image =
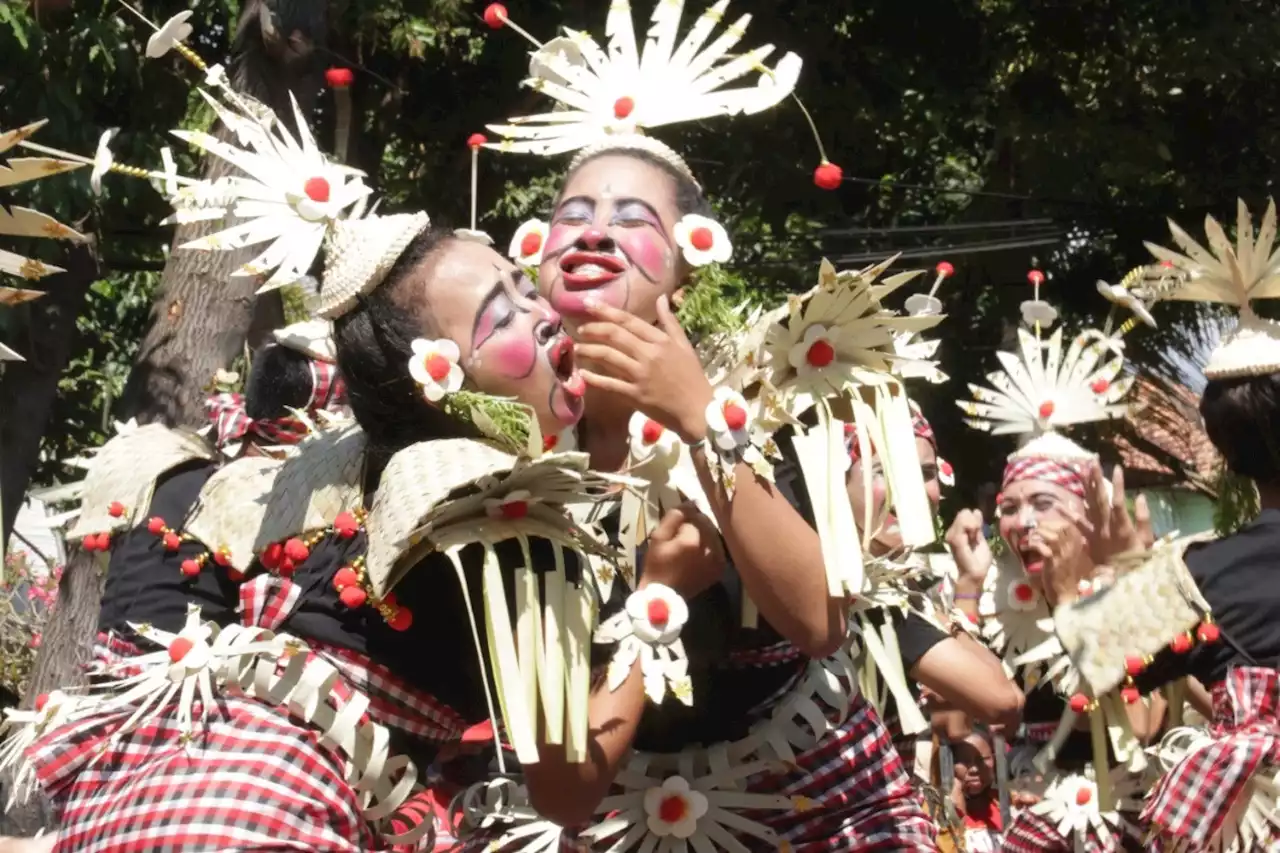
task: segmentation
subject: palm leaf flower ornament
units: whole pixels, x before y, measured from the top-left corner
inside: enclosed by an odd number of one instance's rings
[[[1169,226],[1176,250],[1150,243],[1145,244],[1158,262],[1147,268],[1145,283],[1159,299],[1206,302],[1230,306],[1239,312],[1239,322],[1220,342],[1203,370],[1209,380],[1264,375],[1280,371],[1280,324],[1258,316],[1251,305],[1255,300],[1280,298],[1280,247],[1276,247],[1276,205],[1271,199],[1256,233],[1248,208],[1242,200],[1237,203],[1236,240],[1234,246],[1213,216],[1205,216],[1206,248],[1170,219]]]

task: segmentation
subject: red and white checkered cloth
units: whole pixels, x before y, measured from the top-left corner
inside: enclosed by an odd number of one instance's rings
[[[297,444],[307,435],[308,429],[305,423],[294,417],[267,418],[256,420],[249,417],[246,412],[244,394],[223,392],[209,396],[205,404],[208,415],[215,428],[217,446],[222,447],[252,434],[276,445]],[[346,390],[335,365],[311,359],[312,390],[309,399],[301,410],[311,413],[345,404]]]
[[[936,832],[879,717],[861,697],[854,697],[849,717],[814,748],[797,756],[795,771],[786,774],[766,773],[747,778],[742,789],[755,793],[801,796],[813,800],[813,807],[802,812],[750,811],[742,816],[774,829],[795,853],[889,853],[893,851],[936,851]],[[460,853],[477,853],[488,850],[497,833],[481,832],[468,837],[459,848]],[[774,847],[742,833],[734,837],[750,851],[774,851]],[[568,830],[561,835],[560,853],[571,853],[580,849],[575,832]],[[601,841],[598,849],[606,849],[607,842]]]
[[[1023,809],[1012,820],[1005,832],[1001,849],[1002,853],[1114,853],[1121,850],[1143,850],[1140,833],[1131,823],[1125,822],[1123,828],[1126,833],[1122,836],[1116,835],[1111,842],[1104,841],[1091,827],[1083,836],[1081,845],[1077,847],[1071,837],[1064,837],[1058,832],[1057,825],[1047,817],[1036,814],[1028,809]]]
[[[1209,731],[1215,742],[1188,754],[1165,775],[1155,787],[1141,815],[1163,838],[1187,845],[1187,850],[1207,850],[1254,773],[1264,767],[1280,765],[1280,674],[1274,668],[1242,667],[1231,670],[1224,682],[1213,687],[1215,718]],[[1155,849],[1164,848],[1157,837]]]
[[[1086,463],[1082,462],[1078,464],[1048,457],[1034,456],[1010,458],[1005,468],[1001,488],[1006,489],[1013,483],[1028,480],[1035,480],[1047,482],[1060,486],[1083,499],[1085,495],[1085,483]]]
[[[915,437],[921,438],[934,445],[936,451],[937,445],[936,436],[930,424],[913,401],[909,405],[912,418],[912,426]],[[855,462],[859,460],[861,452],[856,426],[852,424],[846,424],[844,429],[846,449],[849,454],[851,461]]]

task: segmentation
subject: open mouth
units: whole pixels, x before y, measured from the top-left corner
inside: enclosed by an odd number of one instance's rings
[[[573,340],[562,332],[552,343],[548,351],[549,362],[566,395],[577,400],[585,395],[585,382],[577,366],[574,353],[575,347]]]
[[[571,290],[584,290],[600,286],[620,276],[626,269],[626,262],[617,255],[594,252],[570,252],[563,255],[559,263],[565,287]]]
[[[1024,568],[1028,574],[1038,574],[1044,569],[1044,557],[1038,550],[1023,546],[1016,550],[1023,564]]]

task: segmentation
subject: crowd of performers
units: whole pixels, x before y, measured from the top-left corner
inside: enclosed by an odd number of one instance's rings
[[[1151,244],[1154,261],[1099,292],[1114,303],[1103,327],[1067,331],[1036,286],[998,371],[960,403],[973,427],[1016,437],[992,518],[962,510],[941,536],[935,509],[954,475],[923,412],[908,399],[912,383],[945,380],[934,359],[944,263],[928,292],[901,298],[918,273],[821,267],[812,291],[755,311],[722,304],[709,271],[732,257],[732,241],[683,158],[644,131],[680,122],[763,112],[791,96],[802,62],[792,53],[767,67],[771,47],[735,53],[745,20],[713,39],[729,0],[720,0],[679,39],[681,3],[660,3],[642,40],[624,2],[609,7],[604,47],[577,30],[534,48],[528,84],[560,106],[493,127],[498,151],[571,158],[547,221],[522,225],[505,254],[477,229],[442,229],[420,211],[371,215],[362,175],[320,154],[300,115],[296,134],[187,49],[183,15],[157,28],[147,55],[178,53],[204,71],[203,95],[232,135],[182,135],[235,172],[209,184],[161,173],[179,224],[236,215],[238,223],[180,248],[214,252],[270,244],[239,271],[277,288],[324,267],[308,303],[313,315],[255,354],[244,393],[210,398],[211,428],[200,435],[155,425],[127,428],[96,453],[70,539],[98,558],[107,576],[89,688],[54,691],[9,714],[0,754],[20,798],[38,786],[56,807],[45,850],[194,850],[789,851],[990,850],[1262,850],[1278,846],[1280,587],[1267,580],[1280,540],[1280,331],[1249,308],[1252,299],[1280,296],[1274,205],[1256,230],[1242,203],[1234,243],[1209,219],[1206,246],[1173,225],[1174,250]],[[1131,513],[1123,483],[1065,431],[1127,413],[1122,332],[1168,298],[1234,305],[1241,320],[1208,362],[1201,414],[1229,469],[1256,482],[1263,509],[1257,520],[1219,541],[1155,540],[1141,499]],[[22,144],[33,125],[3,135],[4,148]],[[114,170],[100,150],[94,172]]]

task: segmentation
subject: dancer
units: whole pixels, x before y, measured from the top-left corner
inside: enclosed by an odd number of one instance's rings
[[[579,34],[540,46],[531,65],[536,85],[581,112],[530,117],[493,129],[509,139],[492,147],[554,154],[577,149],[547,226],[529,225],[512,249],[522,262],[539,266],[539,288],[572,325],[590,389],[578,440],[599,470],[625,470],[648,481],[647,502],[622,500],[601,531],[638,559],[634,575],[644,580],[655,549],[653,514],[690,498],[716,520],[735,571],[703,595],[681,604],[681,662],[653,678],[650,706],[619,703],[620,728],[636,725],[635,737],[619,737],[601,772],[556,774],[561,798],[541,801],[533,789],[556,769],[548,761],[524,770],[535,810],[551,820],[544,834],[524,823],[518,809],[476,808],[474,822],[485,826],[467,844],[541,850],[559,825],[581,824],[564,837],[623,850],[686,839],[695,846],[787,846],[798,849],[932,849],[932,832],[875,712],[855,691],[856,675],[847,652],[826,657],[846,641],[846,592],[861,592],[861,560],[836,559],[838,539],[858,545],[843,488],[843,428],[826,397],[842,398],[856,375],[875,376],[878,406],[849,411],[902,466],[892,484],[903,511],[913,513],[908,538],[928,541],[927,506],[912,445],[883,438],[910,418],[900,388],[886,370],[897,321],[881,317],[877,299],[863,299],[883,268],[840,276],[826,263],[800,317],[772,311],[750,328],[710,329],[702,344],[710,363],[755,370],[708,379],[677,318],[704,293],[700,267],[729,258],[732,248],[683,158],[638,130],[681,120],[767,109],[791,92],[800,61],[792,55],[761,71],[771,47],[755,50],[696,81],[737,38],[710,39],[727,1],[705,13],[674,54],[681,5],[660,4],[641,58],[625,5],[610,10],[608,51]],[[826,326],[824,374],[797,373],[788,354],[807,350]],[[883,345],[865,358],[828,342],[861,324]],[[715,90],[754,69],[764,76],[756,88]],[[830,293],[847,293],[859,310],[835,313]],[[804,400],[801,387],[824,376],[832,383]],[[808,416],[810,429],[783,429],[782,417],[797,425]],[[625,607],[633,613],[644,597],[632,592]],[[839,785],[822,768],[841,765]],[[767,772],[779,759],[789,762],[785,773]],[[624,640],[614,664],[631,656]]]
[[[247,270],[277,284],[292,281],[326,243],[327,265],[317,311],[336,323],[337,353],[359,424],[321,433],[301,443],[291,457],[244,456],[207,477],[191,510],[185,497],[159,507],[188,465],[198,469],[211,450],[197,438],[145,427],[104,446],[86,480],[81,515],[69,538],[105,555],[119,542],[150,536],[150,557],[175,577],[212,576],[220,590],[237,583],[238,619],[223,611],[212,621],[191,605],[190,588],[157,587],[156,597],[188,611],[175,630],[131,620],[119,639],[133,646],[99,662],[92,691],[51,693],[31,712],[12,713],[0,764],[24,761],[21,783],[37,780],[59,807],[60,847],[365,850],[414,841],[428,827],[402,808],[418,788],[415,766],[397,747],[448,742],[487,716],[527,766],[538,761],[536,721],[541,710],[543,736],[584,759],[588,751],[589,651],[594,606],[586,553],[612,565],[615,553],[593,541],[561,507],[594,503],[604,488],[627,481],[591,475],[582,455],[546,455],[541,437],[578,420],[582,385],[556,314],[512,267],[486,246],[448,232],[430,231],[424,213],[362,219],[348,208],[368,191],[350,169],[335,170],[315,150],[300,120],[301,140],[287,139],[275,116],[229,89],[211,69],[217,114],[248,144],[244,150],[196,133],[187,136],[244,171],[232,186],[174,197],[180,216],[210,217],[201,200],[215,199],[248,220],[186,248],[231,249],[247,238],[274,242]],[[455,644],[471,635],[478,654],[455,671],[422,651]],[[678,565],[655,579],[683,588],[688,572]],[[298,181],[277,198],[269,180]]]
[[[1157,751],[1163,775],[1145,803],[1141,817],[1150,828],[1152,849],[1187,851],[1273,849],[1280,838],[1274,823],[1277,800],[1272,779],[1280,762],[1275,736],[1280,644],[1273,627],[1280,605],[1272,575],[1280,526],[1280,453],[1277,449],[1280,327],[1254,313],[1252,301],[1276,295],[1276,208],[1271,202],[1256,232],[1244,202],[1239,202],[1234,246],[1213,217],[1206,218],[1207,249],[1170,222],[1177,250],[1147,244],[1156,259],[1133,289],[1151,298],[1215,302],[1239,310],[1239,325],[1224,336],[1203,370],[1207,381],[1200,406],[1207,433],[1230,470],[1253,481],[1259,492],[1261,514],[1234,534],[1212,542],[1177,542],[1159,547],[1127,572],[1107,594],[1081,599],[1078,605],[1060,606],[1059,634],[1095,692],[1122,683],[1126,689],[1147,691],[1188,674],[1212,689],[1215,714],[1205,729],[1171,729]],[[1065,604],[1076,599],[1073,580],[1080,570],[1066,540],[1051,541],[1045,576]],[[1124,637],[1115,636],[1115,620],[1126,620],[1132,628]]]
[[[1104,523],[1112,508],[1124,506],[1123,480],[1119,471],[1109,500],[1095,456],[1060,432],[1064,427],[1118,417],[1127,410],[1122,402],[1133,380],[1122,375],[1123,357],[1118,338],[1089,328],[1067,340],[1053,308],[1039,297],[1044,275],[1034,270],[1029,277],[1037,292],[1021,308],[1027,328],[1018,328],[1019,351],[1000,354],[1003,370],[990,375],[991,389],[971,386],[974,402],[960,402],[972,426],[999,434],[1021,434],[1029,439],[1008,459],[998,500],[999,532],[1007,547],[988,574],[993,558],[982,533],[982,517],[974,511],[960,512],[947,537],[961,573],[956,592],[959,607],[979,617],[981,634],[1028,691],[1024,714],[1031,741],[1010,759],[1013,772],[1045,778],[1042,802],[1023,812],[1005,829],[1004,850],[1117,850],[1137,843],[1139,836],[1134,821],[1145,760],[1141,742],[1158,728],[1160,719],[1130,694],[1085,695],[1080,676],[1052,632],[1057,591],[1044,583],[1046,529],[1069,531],[1079,542],[1089,529],[1095,555],[1079,582],[1091,586],[1102,581],[1093,571],[1113,554],[1141,546],[1142,533],[1131,524],[1113,529]],[[987,579],[979,607],[974,608],[978,577]]]

